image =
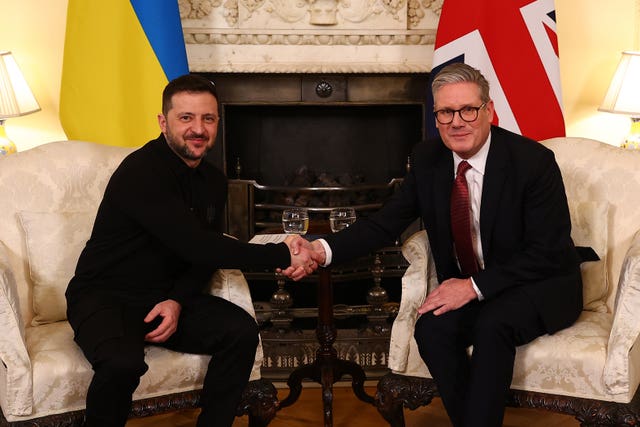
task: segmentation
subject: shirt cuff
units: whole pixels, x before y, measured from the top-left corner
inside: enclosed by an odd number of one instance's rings
[[[332,251],[325,239],[321,238],[320,238],[316,240],[321,243],[325,251],[325,262],[321,266],[325,267],[331,264],[332,258]]]
[[[472,284],[472,286],[478,297],[479,302],[480,301],[484,300],[484,298],[480,290],[477,286],[473,278],[474,277],[470,277]]]

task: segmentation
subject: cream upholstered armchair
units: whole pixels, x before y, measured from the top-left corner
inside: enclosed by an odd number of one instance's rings
[[[572,224],[572,236],[577,246],[590,246],[598,254],[600,261],[583,263],[584,309],[575,325],[551,335],[545,335],[517,349],[509,406],[542,408],[575,416],[583,426],[616,426],[640,424],[640,395],[637,391],[640,378],[640,232],[640,151],[619,149],[593,140],[577,138],[555,138],[542,143],[554,151],[561,169],[569,202]],[[403,407],[412,409],[430,403],[437,390],[424,363],[419,356],[413,334],[417,311],[429,290],[437,285],[433,262],[429,253],[427,229],[414,235],[403,244],[403,252],[410,264],[402,281],[402,296],[398,315],[393,325],[388,366],[392,369],[378,384],[376,406],[385,419],[393,426],[404,426]]]
[[[106,184],[114,169],[131,150],[78,141],[64,141],[47,144],[0,159],[0,334],[0,426],[81,426],[86,393],[92,374],[91,367],[73,340],[73,333],[66,319],[65,291],[81,250],[90,234],[94,218]],[[146,351],[146,361],[149,367],[135,393],[131,416],[144,416],[176,409],[196,407],[209,360],[208,356],[179,353],[150,345]],[[237,415],[249,414],[250,424],[256,426],[266,425],[275,415],[278,394],[271,383],[259,378],[263,349],[259,347],[250,382]],[[220,270],[211,280],[211,292],[232,301],[254,315],[253,307],[247,284],[238,270]]]

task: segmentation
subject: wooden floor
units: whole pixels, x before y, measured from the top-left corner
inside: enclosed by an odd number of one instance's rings
[[[334,388],[333,427],[359,427],[384,426],[388,425],[373,406],[361,401],[354,396],[351,388],[337,385]],[[291,406],[279,411],[268,427],[323,427],[321,389],[314,384],[304,387],[300,399]],[[540,410],[507,408],[504,424],[505,427],[578,427],[579,423],[572,417]],[[412,411],[405,410],[406,427],[451,427],[440,400],[436,399],[429,405]],[[181,411],[170,414],[132,420],[127,423],[127,427],[194,427],[198,411]],[[248,427],[248,417],[236,418],[233,427]],[[285,389],[279,389],[279,398],[283,399],[289,392]],[[367,393],[371,395],[375,394],[375,387],[367,387]]]

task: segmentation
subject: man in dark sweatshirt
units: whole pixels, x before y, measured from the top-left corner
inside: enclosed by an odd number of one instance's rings
[[[308,273],[318,265],[305,250],[294,256],[289,249],[288,243],[260,245],[242,243],[221,233],[223,211],[227,196],[227,181],[223,173],[203,159],[215,142],[219,119],[218,101],[214,84],[201,76],[185,75],[170,82],[163,92],[162,111],[158,118],[162,134],[125,158],[110,179],[98,211],[91,236],[79,259],[75,274],[67,288],[68,317],[78,343],[95,372],[87,394],[86,426],[124,426],[131,406],[132,395],[148,367],[144,361],[144,346],[150,343],[183,352],[213,355],[204,382],[198,426],[231,426],[243,390],[247,384],[254,360],[258,339],[258,328],[254,319],[241,308],[221,298],[206,294],[203,289],[217,268],[296,268],[300,274]]]

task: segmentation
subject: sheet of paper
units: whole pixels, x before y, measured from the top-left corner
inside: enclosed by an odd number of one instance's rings
[[[249,243],[258,244],[275,243],[279,243],[284,241],[288,235],[283,233],[281,234],[258,234],[253,237],[249,240]]]

